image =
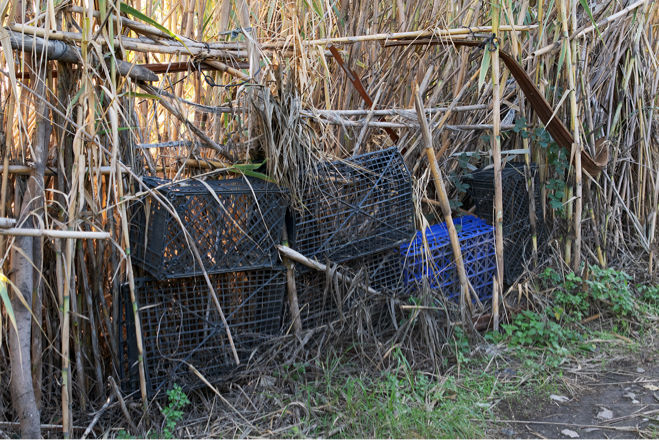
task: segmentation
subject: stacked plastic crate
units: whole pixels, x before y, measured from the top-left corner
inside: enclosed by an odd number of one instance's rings
[[[201,378],[190,370],[191,365],[210,383],[221,379],[233,370],[236,364],[224,321],[228,325],[238,357],[244,361],[261,341],[277,333],[280,329],[285,285],[285,272],[279,261],[276,246],[280,241],[289,198],[286,190],[258,179],[234,179],[207,181],[188,180],[176,183],[161,179],[144,177],[144,182],[163,200],[148,196],[133,205],[131,224],[131,246],[133,262],[150,276],[135,279],[134,294],[140,323],[147,388],[150,395],[166,390],[175,382],[187,389],[203,386]],[[139,389],[138,358],[133,309],[130,289],[127,284],[122,287],[123,300],[120,325],[122,387],[127,391]],[[204,269],[208,275],[209,283],[203,275]]]
[[[420,288],[423,276],[427,277],[430,288],[440,290],[447,298],[458,300],[460,292],[460,285],[453,251],[451,245],[447,227],[445,223],[440,223],[427,228],[425,235],[427,247],[424,243],[423,232],[419,231],[411,242],[400,246],[400,251],[403,261],[403,267],[405,291],[411,293]],[[471,216],[466,216],[453,219],[457,230],[465,269],[468,279],[482,302],[492,297],[493,278],[496,273],[496,262],[494,242],[494,228],[488,225],[484,220]]]
[[[396,294],[402,284],[402,268],[397,249],[402,242],[409,241],[415,232],[412,196],[411,176],[398,149],[394,147],[340,161],[322,162],[306,174],[302,188],[302,209],[295,213],[296,234],[292,246],[306,257],[325,263],[331,262],[342,266],[342,270],[355,275],[361,271],[371,286],[386,293]],[[350,306],[345,298],[338,298],[329,294],[332,290],[325,273],[311,272],[298,264],[296,284],[302,324],[304,329],[313,328],[327,323],[339,317],[340,311]]]

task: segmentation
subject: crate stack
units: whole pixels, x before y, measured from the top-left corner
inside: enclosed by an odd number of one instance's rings
[[[504,283],[511,285],[523,274],[526,264],[532,261],[533,251],[530,215],[530,199],[524,163],[508,163],[501,172],[502,179],[504,258]],[[494,225],[494,172],[492,168],[484,168],[474,172],[470,178],[464,179],[465,183],[469,183],[468,193],[475,202],[477,215],[487,221],[489,225]],[[548,232],[543,219],[539,185],[536,165],[532,163],[530,167],[531,177],[534,184],[534,198],[536,229],[539,250],[548,240]]]
[[[189,390],[204,385],[203,380],[190,369],[192,365],[210,384],[226,377],[237,365],[217,306],[219,302],[230,330],[235,348],[241,361],[245,361],[259,343],[277,333],[280,329],[285,288],[285,271],[279,261],[276,245],[280,243],[289,196],[286,190],[261,180],[244,178],[208,181],[189,180],[176,183],[163,179],[144,177],[144,183],[160,196],[162,203],[149,195],[133,205],[130,234],[133,263],[149,275],[135,280],[135,294],[142,333],[143,353],[148,393],[152,395],[170,388],[174,382]],[[123,284],[120,329],[121,366],[120,374],[125,392],[139,389],[135,325],[129,286]],[[209,276],[212,291],[203,275],[203,268]]]
[[[425,235],[427,247],[424,243],[423,231],[419,231],[412,241],[400,246],[399,250],[402,260],[404,279],[404,292],[412,293],[420,289],[423,276],[427,277],[430,288],[440,290],[447,299],[458,300],[460,293],[460,284],[448,230],[445,223],[440,223],[427,228]],[[496,259],[494,241],[494,228],[490,226],[483,220],[473,216],[465,216],[454,219],[454,223],[457,230],[466,274],[479,299],[484,302],[492,297],[493,278],[496,273]]]
[[[296,250],[307,257],[325,263],[339,264],[343,271],[354,276],[361,271],[372,287],[385,293],[396,294],[402,284],[402,267],[398,251],[400,244],[410,240],[415,233],[412,194],[411,176],[397,148],[393,147],[388,149],[353,157],[347,160],[321,162],[305,176],[305,183],[302,187],[301,210],[295,212],[295,237],[291,244]],[[349,306],[349,299],[332,297],[326,274],[310,271],[298,265],[296,283],[301,320],[303,329],[310,329],[327,323],[339,317],[342,310]]]

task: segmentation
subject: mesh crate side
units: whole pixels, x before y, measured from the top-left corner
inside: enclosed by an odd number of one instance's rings
[[[130,224],[130,238],[132,261],[136,264],[144,269],[149,273],[156,274],[160,272],[163,265],[164,234],[153,234],[152,230],[162,231],[166,226],[169,213],[162,207],[160,203],[152,203],[151,197],[146,197],[133,205],[133,213]]]
[[[117,326],[119,351],[119,365],[117,369],[119,374],[120,386],[123,392],[127,394],[139,390],[140,386],[137,343],[134,317],[129,287],[127,284],[121,286],[119,298],[120,302],[119,309],[119,321]]]
[[[504,267],[503,281],[507,284],[512,284],[524,272],[524,264],[529,262],[533,254],[529,212],[529,196],[525,172],[525,165],[521,163],[509,163],[502,171],[503,207]],[[471,179],[464,179],[470,186],[467,191],[474,200],[478,215],[486,220],[489,224],[493,224],[494,216],[494,174],[492,169],[474,172]],[[548,239],[543,219],[539,185],[536,165],[531,163],[531,169],[534,185],[534,196],[536,223],[536,229],[538,236],[538,245],[541,249]]]
[[[336,261],[341,262],[387,249],[411,237],[414,233],[411,177],[396,147],[385,150],[356,157],[345,161],[327,162],[319,164],[316,170],[307,176],[308,182],[302,193],[303,210],[296,212],[296,228],[295,247],[305,256],[323,261]]]
[[[312,272],[298,273],[296,277],[296,284],[301,323],[304,330],[308,330],[339,319],[342,311],[347,311],[350,303],[343,298],[335,296],[335,285],[328,286],[328,280],[325,272]],[[400,259],[397,247],[342,263],[339,269],[342,273],[354,277],[362,270],[362,280],[375,290],[394,296],[401,292],[403,285],[402,265]],[[347,289],[347,283],[340,282],[338,287]],[[360,291],[353,295],[353,300],[355,295],[364,295]],[[290,322],[291,317],[287,316],[286,322]]]
[[[145,366],[148,377],[148,391],[150,395],[167,390],[174,382],[188,390],[203,386],[203,382],[190,370],[189,365],[193,366],[211,383],[219,381],[234,370],[236,366],[226,331],[203,276],[159,281],[152,278],[137,280],[136,291],[143,337]],[[285,281],[284,270],[256,270],[213,275],[210,278],[230,329],[235,347],[241,360],[246,360],[259,343],[277,333],[280,328]]]

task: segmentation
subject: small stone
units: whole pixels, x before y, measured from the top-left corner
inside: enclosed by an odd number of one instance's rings
[[[561,396],[552,394],[550,397],[552,400],[560,402],[565,402],[569,401],[569,398],[565,396]]]
[[[623,395],[623,397],[625,397],[629,398],[633,400],[635,400],[636,395],[634,394],[636,393],[632,393],[630,392]]]
[[[579,434],[574,431],[567,429],[565,429],[561,431],[562,434],[568,437],[573,438],[578,438],[580,437]]]
[[[516,434],[514,430],[507,428],[505,428],[501,430],[502,434],[507,437],[512,437]]]
[[[649,420],[648,418],[643,418],[642,421],[645,422]]]
[[[600,408],[603,410],[597,414],[597,418],[601,420],[609,420],[613,418],[613,414],[611,410],[604,408]]]
[[[644,369],[640,367],[638,367],[636,371],[639,373],[645,373],[645,369]]]
[[[483,403],[480,402],[476,403],[476,406],[483,408],[490,408],[490,404],[486,403]]]
[[[632,399],[632,404],[640,404],[640,403],[639,401],[634,399],[633,401]]]

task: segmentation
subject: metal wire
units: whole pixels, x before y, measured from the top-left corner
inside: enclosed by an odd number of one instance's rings
[[[524,271],[524,265],[529,262],[533,254],[533,248],[531,238],[529,212],[529,198],[525,173],[525,163],[508,163],[502,171],[503,226],[504,246],[504,282],[511,285]],[[477,215],[487,221],[489,225],[494,225],[494,172],[492,168],[484,170],[479,170],[473,173],[471,177],[463,180],[471,186],[466,190],[475,202]],[[540,198],[540,187],[537,174],[537,168],[536,164],[531,164],[531,171],[534,182],[534,188],[536,227],[539,249],[545,244],[548,238],[548,232],[544,223]]]
[[[209,293],[208,287],[203,277],[194,277],[158,281],[152,278],[136,279],[135,291],[142,331],[147,388],[150,395],[167,390],[175,383],[188,390],[203,386],[203,381],[195,374],[191,372],[188,365],[192,365],[211,383],[220,381],[234,370],[236,366],[223,323]],[[281,323],[285,283],[285,271],[279,270],[258,270],[214,275],[210,277],[232,334],[233,341],[241,361],[245,361],[261,342],[278,333]],[[123,303],[119,334],[121,357],[120,376],[124,390],[130,392],[139,389],[134,321],[128,286],[124,285],[122,289]]]
[[[342,262],[390,248],[403,241],[411,239],[415,231],[414,225],[411,178],[400,153],[395,147],[380,151],[361,155],[344,161],[326,162],[319,164],[316,170],[305,177],[307,183],[301,192],[303,210],[296,212],[296,234],[294,242],[296,249],[307,257],[325,261]]]

